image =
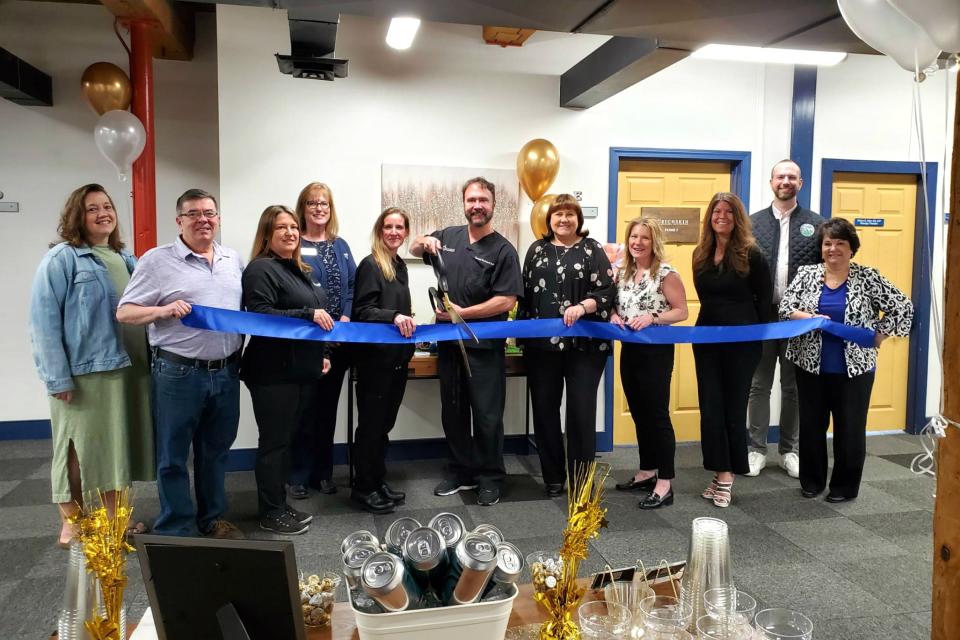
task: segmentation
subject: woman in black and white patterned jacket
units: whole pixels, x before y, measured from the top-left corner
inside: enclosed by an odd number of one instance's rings
[[[802,496],[815,498],[827,485],[827,461],[826,435],[832,414],[834,425],[834,469],[829,483],[828,502],[843,502],[857,498],[864,463],[866,422],[875,375],[877,349],[888,336],[908,336],[913,318],[913,306],[908,297],[875,269],[850,262],[861,245],[855,229],[846,219],[833,218],[817,229],[823,264],[802,266],[781,299],[779,312],[782,319],[803,319],[825,317],[844,324],[876,331],[875,347],[862,347],[818,330],[790,339],[786,355],[797,367],[797,381],[800,410],[800,478]]]

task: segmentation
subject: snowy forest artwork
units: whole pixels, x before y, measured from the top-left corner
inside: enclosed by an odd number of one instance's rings
[[[486,169],[383,164],[381,176],[381,207],[398,206],[406,210],[410,216],[411,222],[410,239],[445,227],[465,224],[462,194],[464,181],[481,175],[496,186],[496,202],[493,221],[495,229],[517,247],[519,242],[519,185],[515,169]],[[411,258],[405,247],[400,254],[403,258]]]

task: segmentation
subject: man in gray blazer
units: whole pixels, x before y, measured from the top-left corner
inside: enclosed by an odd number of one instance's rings
[[[800,167],[793,160],[785,159],[775,164],[771,172],[770,184],[774,197],[770,206],[751,215],[754,234],[769,263],[774,289],[774,310],[799,266],[821,262],[820,249],[816,243],[816,229],[824,221],[820,215],[799,205],[796,199],[803,185]],[[799,476],[799,444],[797,391],[794,365],[785,358],[787,340],[768,340],[763,342],[763,354],[752,381],[748,409],[748,424],[750,440],[748,458],[750,476],[757,476],[766,465],[767,438],[770,425],[770,398],[776,364],[780,362],[781,406],[779,423],[780,433],[779,443],[780,465],[793,479]]]

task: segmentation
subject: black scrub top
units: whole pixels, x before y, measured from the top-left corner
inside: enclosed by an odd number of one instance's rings
[[[523,295],[523,284],[517,251],[507,239],[495,231],[485,236],[475,243],[470,242],[466,224],[436,231],[431,234],[442,242],[442,256],[446,270],[450,300],[463,308],[482,303],[495,296],[516,296],[519,300]],[[465,345],[488,349],[502,348],[503,340],[481,340],[479,345],[466,340]],[[468,320],[468,324],[485,321],[506,320],[508,314],[504,312],[493,316]],[[425,253],[423,259],[426,264],[432,264],[430,254]]]

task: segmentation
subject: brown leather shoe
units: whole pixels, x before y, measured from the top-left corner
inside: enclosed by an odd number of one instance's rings
[[[209,530],[203,536],[219,539],[234,539],[236,540],[245,539],[245,535],[234,525],[225,519],[217,519]]]

